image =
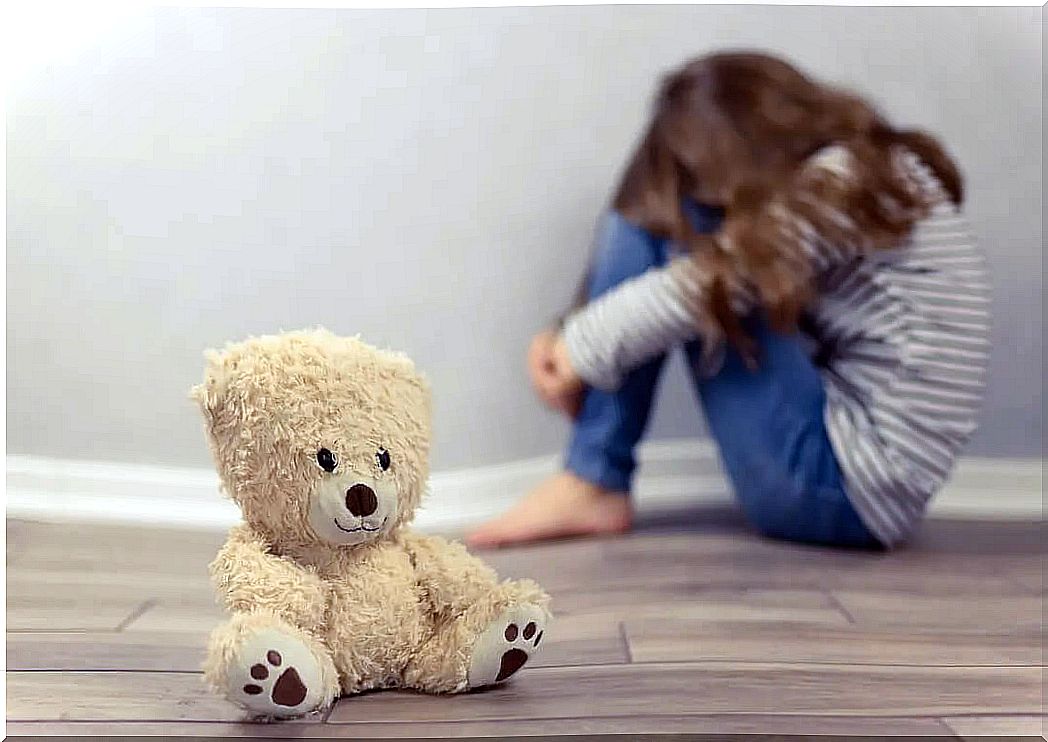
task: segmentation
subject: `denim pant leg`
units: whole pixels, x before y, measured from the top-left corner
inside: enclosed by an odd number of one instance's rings
[[[694,379],[705,410],[708,426],[718,445],[723,463],[745,514],[752,524],[768,536],[804,542],[841,546],[874,547],[879,544],[860,519],[845,493],[843,477],[825,427],[824,412],[826,397],[822,376],[811,360],[797,335],[774,333],[762,319],[754,317],[746,324],[761,350],[758,370],[749,370],[738,353],[729,348],[722,368],[711,378]],[[698,348],[692,343],[687,349],[692,368],[697,368]]]
[[[654,395],[665,359],[663,355],[628,373],[618,390],[609,392],[593,389],[587,390],[580,412],[574,424],[565,459],[565,468],[583,479],[613,491],[628,492],[636,465],[634,450],[647,425]],[[667,244],[628,222],[613,211],[604,220],[600,229],[590,276],[589,298],[593,299],[621,283],[650,269],[665,264],[668,254]]]

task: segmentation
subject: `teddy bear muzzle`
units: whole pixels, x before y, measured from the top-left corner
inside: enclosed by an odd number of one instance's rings
[[[397,513],[397,489],[388,482],[380,482],[367,478],[341,477],[319,483],[310,494],[309,524],[318,537],[329,543],[339,545],[353,545],[372,540],[392,526]]]

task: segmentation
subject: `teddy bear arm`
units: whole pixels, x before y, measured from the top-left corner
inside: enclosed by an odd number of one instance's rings
[[[426,591],[429,602],[434,612],[445,612],[458,613],[490,595],[498,586],[498,577],[493,569],[475,556],[471,555],[461,543],[449,541],[440,537],[411,534],[405,538],[405,546],[411,556],[416,572],[416,578]]]
[[[305,629],[313,629],[323,626],[328,600],[328,590],[318,575],[302,566],[269,552],[264,542],[244,527],[237,527],[230,534],[229,538],[210,567],[212,581],[227,609],[233,612],[269,612]]]

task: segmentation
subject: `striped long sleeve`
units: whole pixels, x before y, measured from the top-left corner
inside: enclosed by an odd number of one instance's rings
[[[625,373],[671,348],[695,337],[699,331],[693,304],[699,295],[697,291],[688,292],[686,277],[692,270],[693,262],[684,257],[675,258],[667,268],[653,269],[620,285],[610,292],[594,300],[566,320],[562,331],[574,368],[590,386],[612,391],[619,386]]]

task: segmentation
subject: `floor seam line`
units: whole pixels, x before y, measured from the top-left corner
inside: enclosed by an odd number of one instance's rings
[[[130,614],[117,624],[113,633],[118,633],[122,631],[152,608],[159,604],[158,600],[154,598],[149,598],[136,607]]]

